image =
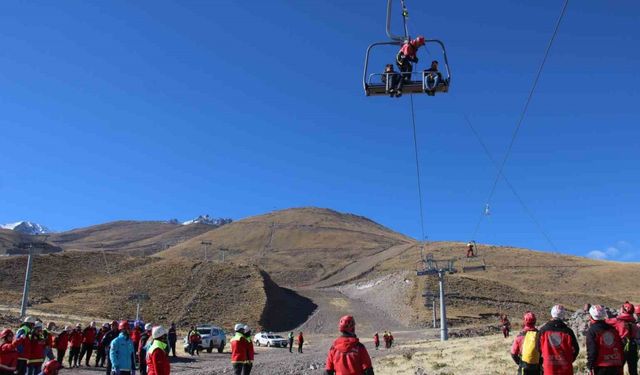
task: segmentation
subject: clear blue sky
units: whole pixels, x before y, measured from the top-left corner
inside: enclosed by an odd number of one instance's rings
[[[0,150],[3,164],[0,179],[0,223],[29,219],[59,231],[119,219],[158,220],[174,218],[187,219],[203,212],[237,219],[275,209],[315,205],[364,215],[412,237],[420,237],[415,172],[408,99],[365,98],[360,84],[364,51],[369,43],[384,40],[385,0],[248,1],[119,1],[5,2],[0,5]],[[607,3],[589,0],[571,3],[513,152],[504,172],[562,252],[622,259],[640,260],[640,157],[640,94],[640,3],[630,0]],[[470,238],[496,173],[462,116],[466,113],[498,160],[503,156],[563,1],[559,0],[425,2],[408,0],[411,30],[446,42],[455,78],[449,96],[415,97],[425,202],[426,231],[430,239],[466,241]],[[499,184],[493,201],[491,217],[482,223],[476,241],[552,250],[503,182]],[[393,61],[394,49],[376,57],[376,64]],[[421,66],[437,56],[421,51]]]

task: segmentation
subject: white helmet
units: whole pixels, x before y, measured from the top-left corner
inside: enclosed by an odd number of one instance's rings
[[[564,320],[566,315],[566,311],[563,305],[554,305],[551,310],[551,317],[554,319]]]
[[[236,325],[235,323],[234,330],[236,332],[243,332],[244,330],[245,325],[241,323],[237,323]]]
[[[96,327],[96,323],[97,322],[93,321],[90,323],[90,327],[95,328]]]
[[[244,332],[247,334],[251,332],[251,328],[247,325],[244,325]]]
[[[589,313],[592,319],[597,321],[604,320],[607,318],[607,313],[604,307],[600,305],[594,305],[589,309]]]
[[[32,317],[28,316],[24,318],[23,322],[25,323],[29,323],[34,324],[36,323],[36,319]]]
[[[146,325],[145,323],[144,329],[147,331],[152,330],[153,326],[151,323],[147,323]]]
[[[42,322],[36,322],[34,326],[35,329],[42,329],[43,327],[43,326]]]
[[[152,338],[154,339],[158,339],[167,334],[166,329],[161,326],[157,326],[152,328]]]

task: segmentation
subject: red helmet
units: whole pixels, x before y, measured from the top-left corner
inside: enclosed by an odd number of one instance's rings
[[[632,314],[634,313],[634,309],[635,311],[634,305],[627,301],[624,301],[626,302],[622,305],[621,309],[623,313]]]
[[[44,366],[43,370],[44,374],[49,375],[56,375],[61,367],[59,362],[56,360],[49,360]]]
[[[413,40],[415,46],[421,46],[425,45],[425,40],[424,36],[419,36],[415,38],[414,41]]]
[[[10,335],[13,336],[13,334],[12,330],[8,329],[4,329],[1,333],[0,331],[0,338],[4,338]]]
[[[355,331],[355,321],[353,317],[349,315],[346,315],[341,318],[339,322],[339,331],[341,332],[345,332],[354,333]]]
[[[525,326],[534,326],[536,323],[536,317],[534,313],[530,311],[526,311],[523,317],[523,321]]]
[[[130,328],[129,324],[127,320],[123,320],[119,322],[118,329],[121,331],[127,331],[127,333],[130,329]]]

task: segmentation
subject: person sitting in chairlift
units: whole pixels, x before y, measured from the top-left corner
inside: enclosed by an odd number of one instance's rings
[[[398,74],[394,69],[393,64],[386,64],[385,69],[382,75],[382,81],[388,88],[388,92],[391,98],[392,97],[396,96],[396,87],[400,78]]]
[[[442,75],[438,69],[438,60],[433,60],[430,67],[431,68],[423,70],[425,79],[428,87],[433,89],[426,91],[429,96],[435,96],[435,91],[438,85],[444,82]]]

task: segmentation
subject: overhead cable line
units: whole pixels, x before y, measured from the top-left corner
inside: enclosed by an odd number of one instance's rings
[[[486,202],[486,204],[490,204],[496,189],[498,182],[513,148],[520,129],[525,117],[536,88],[542,74],[546,62],[553,44],[557,35],[570,0],[565,0],[559,17],[555,25],[554,30],[546,48],[543,58],[539,67],[528,96],[513,133],[506,152],[499,167],[495,178]],[[481,223],[485,214],[481,214],[475,227],[472,238],[475,238],[479,229]]]
[[[421,237],[420,241],[422,245],[421,246],[420,251],[421,259],[424,259],[423,249],[424,245],[425,235],[424,214],[423,203],[423,199],[420,170],[419,157],[417,138],[417,134],[415,117],[415,113],[413,96],[414,95],[410,94],[410,100],[411,114],[413,133],[413,139],[415,155],[415,159],[417,180],[417,185],[419,201],[419,208],[421,231]]]

